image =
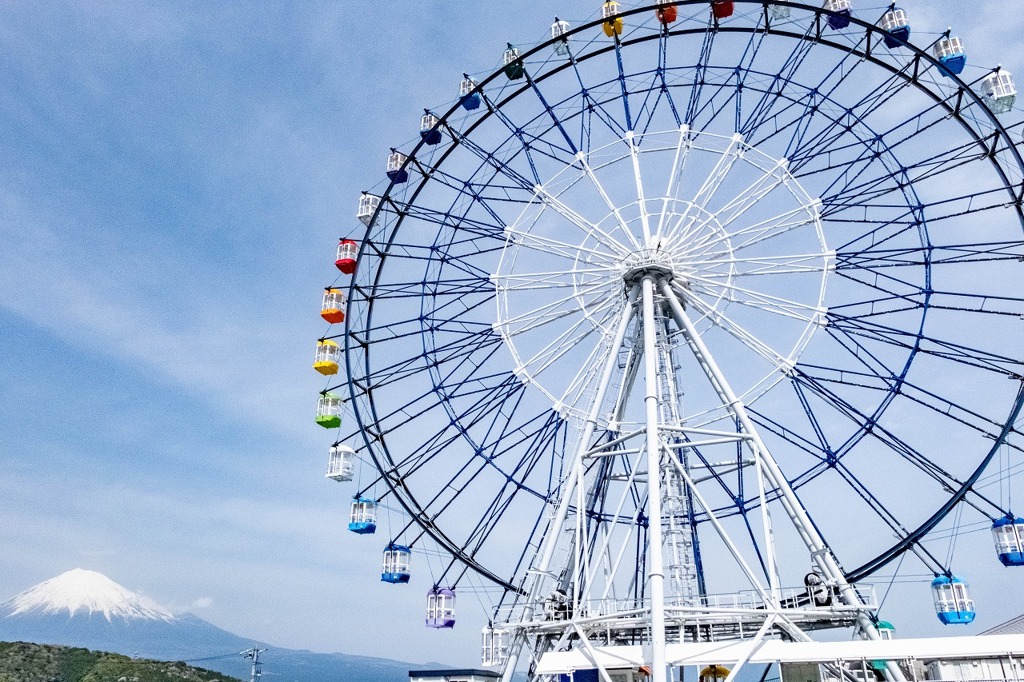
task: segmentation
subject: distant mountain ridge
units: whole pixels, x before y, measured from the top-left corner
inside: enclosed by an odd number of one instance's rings
[[[363,682],[407,682],[409,669],[424,667],[394,660],[339,654],[326,654],[280,648],[234,635],[192,614],[176,615],[98,573],[76,569],[39,584],[0,604],[0,641],[63,645],[167,661],[191,662],[219,655],[227,656],[218,660],[202,660],[201,666],[239,678],[248,679],[250,663],[240,655],[232,655],[254,646],[268,650],[263,655],[265,678],[287,682],[333,682],[351,679]]]

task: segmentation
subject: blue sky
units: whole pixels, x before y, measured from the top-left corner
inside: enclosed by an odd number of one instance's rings
[[[477,620],[453,633],[426,632],[422,625],[423,583],[397,589],[377,582],[378,546],[343,531],[348,496],[323,478],[327,446],[311,415],[322,380],[310,369],[313,345],[324,327],[317,314],[321,289],[333,279],[334,240],[351,229],[358,192],[381,181],[386,150],[414,138],[419,112],[454,98],[462,72],[493,69],[507,40],[528,45],[544,37],[554,13],[571,21],[592,16],[599,2],[362,3],[345,1],[300,3],[178,2],[0,3],[0,415],[4,425],[0,448],[0,600],[74,566],[94,569],[177,610],[193,610],[225,629],[284,646],[476,665]],[[1024,75],[1019,52],[1024,18],[1004,9],[1014,3],[907,0],[916,28],[937,32],[952,24],[965,37],[973,65],[1003,65]],[[398,653],[386,632],[409,643]]]

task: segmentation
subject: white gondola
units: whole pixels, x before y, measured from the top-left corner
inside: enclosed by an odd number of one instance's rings
[[[336,444],[330,448],[328,466],[326,477],[332,480],[340,482],[352,481],[354,470],[355,452],[352,448],[342,444]]]
[[[365,226],[370,227],[381,200],[380,196],[364,193],[360,198],[357,213],[357,217]]]
[[[569,38],[567,37],[570,27],[569,23],[556,17],[554,22],[551,27],[551,38],[556,40],[554,47],[555,54],[561,56],[565,56],[569,54]]]
[[[1015,103],[1017,91],[1011,74],[1007,71],[1000,69],[988,75],[981,83],[981,92],[990,110],[996,114],[1002,114],[1011,111]]]
[[[486,667],[499,667],[504,665],[508,659],[511,645],[511,632],[499,628],[487,627],[482,630],[482,653],[481,657],[482,665]]]
[[[791,8],[788,6],[774,4],[770,6],[771,19],[776,20],[782,20],[789,19],[791,15]]]

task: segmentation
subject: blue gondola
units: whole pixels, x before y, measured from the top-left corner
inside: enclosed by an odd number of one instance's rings
[[[396,584],[408,583],[410,579],[410,574],[409,570],[411,557],[411,548],[393,543],[388,544],[383,553],[383,565],[381,577],[381,581]]]
[[[420,130],[420,135],[424,142],[429,145],[435,145],[441,142],[441,132],[438,126],[439,119],[433,114],[428,111],[421,117]]]
[[[882,19],[879,24],[881,28],[887,32],[884,39],[885,45],[891,49],[896,48],[908,41],[911,33],[911,29],[907,15],[905,10],[893,6],[889,11],[884,14]]]
[[[404,167],[407,160],[407,156],[395,150],[392,150],[387,160],[386,173],[387,177],[395,184],[407,183],[409,176],[407,171]]]
[[[943,67],[942,72],[944,76],[958,75],[962,73],[966,64],[966,53],[962,42],[960,38],[947,36],[936,42],[933,48],[933,54]]]
[[[450,588],[441,588],[435,587],[427,593],[426,626],[437,629],[449,629],[454,627],[455,621],[455,592]]]
[[[375,501],[364,497],[357,497],[351,505],[350,520],[348,527],[350,531],[359,534],[371,534],[375,533],[376,527],[376,513],[377,505]]]
[[[967,583],[955,576],[940,575],[933,580],[931,584],[937,616],[942,623],[947,625],[958,624],[968,624],[974,621],[976,614],[973,601],[969,596]]]
[[[482,99],[480,93],[476,91],[477,83],[466,74],[460,84],[460,104],[465,110],[469,111],[477,109],[480,107]]]
[[[1005,566],[1024,566],[1024,518],[1010,516],[998,520],[993,523],[992,532],[999,560]]]
[[[824,8],[832,13],[828,18],[828,26],[834,30],[842,30],[846,28],[850,25],[850,18],[852,15],[852,0],[826,0]]]

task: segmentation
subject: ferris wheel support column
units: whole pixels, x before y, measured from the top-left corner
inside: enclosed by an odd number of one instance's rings
[[[662,447],[659,426],[659,386],[657,340],[654,297],[655,285],[654,276],[649,274],[642,279],[642,295],[645,371],[646,440],[648,477],[648,521],[649,571],[651,610],[652,682],[666,682],[667,674],[664,593],[664,571],[662,551],[661,474]]]
[[[851,606],[865,606],[860,596],[846,578],[831,550],[822,537],[761,438],[742,402],[735,393],[710,353],[686,312],[675,291],[667,280],[661,280],[661,289],[669,303],[674,317],[702,368],[726,407],[739,422],[744,431],[750,438],[750,446],[757,449],[756,455],[764,476],[779,490],[782,504],[808,549],[813,560],[825,575],[836,587],[843,602]],[[866,608],[858,612],[858,622],[861,631],[866,638],[873,640],[881,639],[875,624],[866,612]],[[886,662],[887,671],[894,680],[901,682],[906,679],[895,663]]]

